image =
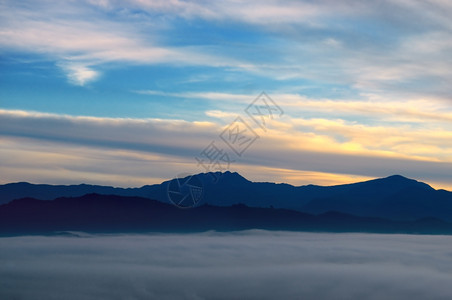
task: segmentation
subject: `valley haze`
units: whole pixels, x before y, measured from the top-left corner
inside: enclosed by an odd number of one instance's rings
[[[151,299],[298,299],[363,299],[368,300],[387,299],[391,300],[412,299],[446,300],[452,297],[450,286],[452,270],[451,258],[452,240],[450,236],[309,233],[252,230],[246,231],[221,233],[212,231],[194,234],[90,235],[76,232],[66,236],[27,236],[0,238],[0,299]]]

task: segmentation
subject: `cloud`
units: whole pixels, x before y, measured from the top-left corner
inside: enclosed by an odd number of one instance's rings
[[[382,121],[415,122],[425,123],[434,121],[452,123],[452,110],[450,105],[446,104],[437,98],[425,98],[419,97],[409,98],[402,100],[386,98],[373,94],[362,94],[362,99],[349,99],[345,100],[324,98],[318,99],[313,99],[300,94],[296,94],[280,93],[278,91],[270,93],[272,98],[281,106],[286,108],[286,114],[295,115],[303,111],[315,111],[337,117],[341,114],[355,117],[376,117],[382,119]],[[214,101],[220,107],[235,104],[235,107],[241,107],[252,102],[257,95],[251,94],[243,94],[207,91],[199,92],[169,92],[153,90],[137,90],[133,92],[144,95],[198,99],[202,99]]]
[[[285,118],[272,121],[273,137],[286,145],[300,144],[302,149],[309,149],[313,151],[321,151],[334,148],[336,152],[400,157],[438,161],[452,161],[451,153],[452,148],[450,132],[452,128],[452,112],[449,106],[437,101],[430,101],[426,99],[415,99],[400,101],[383,100],[373,95],[366,95],[363,99],[355,100],[312,99],[298,94],[287,94],[271,93],[271,97],[285,110]],[[210,100],[219,109],[206,111],[206,115],[223,121],[225,125],[235,116],[242,112],[245,107],[254,100],[254,95],[207,92],[191,92],[171,93],[149,90],[150,91],[136,91],[145,95],[189,98]]]
[[[204,122],[191,122],[180,120],[110,118],[74,116],[18,111],[10,111],[0,110],[2,116],[1,121],[2,126],[1,133],[7,136],[25,137],[63,143],[78,144],[88,146],[139,150],[145,152],[155,151],[169,155],[181,155],[191,153],[197,148],[200,141],[216,137],[212,129],[219,129],[214,123]]]
[[[251,230],[240,232],[222,233],[131,235],[92,235],[82,234],[78,237],[48,237],[38,236],[3,238],[0,248],[0,275],[3,279],[0,283],[0,294],[2,298],[41,299],[52,299],[53,295],[67,299],[123,298],[146,299],[271,299],[279,298],[330,299],[447,299],[452,296],[450,289],[451,271],[450,258],[451,238],[443,236],[437,236],[272,232]]]
[[[447,83],[452,79],[449,56],[451,49],[452,23],[449,17],[452,8],[446,3],[439,1],[409,2],[405,1],[360,2],[354,1],[249,1],[245,3],[234,1],[105,1],[72,2],[26,1],[19,5],[16,1],[6,1],[1,4],[1,20],[0,44],[6,49],[38,54],[61,63],[77,63],[96,71],[104,64],[115,65],[168,64],[180,67],[194,65],[233,70],[253,76],[263,76],[277,81],[309,79],[319,85],[340,84],[357,90],[402,97],[409,95],[433,95],[447,99],[451,96]],[[218,35],[227,42],[220,45],[198,35],[198,21],[209,26],[222,27],[226,22],[230,28],[238,28],[243,36],[252,37],[248,43],[218,31]],[[170,37],[185,36],[181,41]],[[262,54],[256,55],[256,46]]]
[[[267,33],[266,39],[260,40],[259,51],[266,51],[265,60],[256,62],[253,54],[245,58],[247,62],[234,66],[244,71],[249,72],[280,80],[295,79],[309,79],[324,83],[343,84],[357,89],[377,92],[382,94],[415,95],[435,95],[450,99],[450,92],[446,84],[452,77],[449,56],[451,49],[452,24],[450,20],[451,6],[439,1],[414,2],[400,1],[384,1],[380,3],[349,1],[336,2],[332,1],[249,1],[245,4],[237,1],[207,2],[177,1],[165,5],[158,1],[130,1],[131,5],[152,15],[160,13],[183,19],[202,19],[212,23],[225,22],[241,25],[246,24],[248,31],[257,30]],[[217,48],[218,52],[233,54],[235,50],[226,46]]]
[[[0,4],[3,29],[0,33],[0,45],[9,52],[30,53],[41,55],[49,60],[53,60],[65,71],[70,82],[77,85],[82,85],[97,78],[99,74],[98,68],[106,64],[112,65],[117,64],[154,64],[163,63],[180,66],[193,65],[204,65],[217,67],[240,64],[239,61],[218,55],[211,54],[203,49],[191,45],[178,47],[159,45],[157,41],[156,33],[144,34],[138,31],[133,17],[125,22],[114,22],[105,13],[92,8],[91,4],[107,10],[111,4],[106,1],[87,4],[66,2],[55,5],[50,1],[27,2],[21,5],[7,1]],[[151,30],[156,32],[158,27]]]
[[[232,113],[218,110],[209,110],[211,111],[206,111],[205,113],[207,116],[216,118],[223,119],[227,118],[228,119],[232,119],[237,117],[237,115],[236,113]]]
[[[94,70],[89,68],[89,67],[78,64],[62,64],[61,67],[66,71],[69,81],[70,82],[75,85],[83,86],[88,82],[96,80],[100,76],[100,72]]]
[[[2,165],[3,174],[8,174],[9,180],[25,180],[37,172],[28,172],[27,168],[59,170],[67,178],[90,180],[108,182],[122,186],[121,175],[138,185],[152,178],[171,178],[181,172],[197,173],[207,171],[195,162],[195,157],[213,141],[225,151],[233,152],[219,137],[227,123],[174,120],[111,118],[60,115],[21,111],[0,110],[0,136],[4,142],[1,147],[4,157],[15,157]],[[401,174],[444,187],[449,187],[452,165],[448,151],[452,146],[449,142],[451,132],[412,129],[407,127],[376,127],[357,124],[352,124],[339,120],[288,118],[282,122],[272,122],[266,132],[255,128],[261,138],[249,147],[245,154],[239,158],[230,157],[234,162],[230,167],[235,170],[243,170],[243,174],[256,174],[260,167],[267,167],[267,180],[272,181],[272,174],[281,178],[281,170],[285,168],[294,180],[293,171],[300,172],[298,177],[304,179],[293,184],[307,183],[302,171],[314,174],[311,183],[332,182],[332,174],[341,174],[346,178],[357,178],[380,177],[395,174]],[[60,175],[50,176],[46,172],[46,178],[53,182]],[[142,164],[134,174],[132,165],[137,165],[140,160]],[[216,112],[214,116],[223,118],[225,114]],[[47,163],[41,166],[42,157],[46,157]],[[91,155],[105,157],[96,161]],[[24,147],[28,147],[26,151],[15,151]],[[343,178],[336,183],[345,183]],[[323,173],[324,180],[318,180]],[[53,155],[45,156],[46,151]],[[391,130],[391,136],[386,135]]]

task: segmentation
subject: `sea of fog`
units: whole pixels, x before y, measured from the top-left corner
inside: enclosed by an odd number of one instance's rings
[[[28,236],[0,238],[0,299],[245,299],[452,299],[452,236],[306,233],[251,230],[247,231],[226,233],[211,232],[192,234],[106,235],[52,236]]]

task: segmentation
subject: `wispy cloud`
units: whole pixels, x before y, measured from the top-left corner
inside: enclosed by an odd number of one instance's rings
[[[133,92],[144,95],[160,96],[169,97],[192,98],[213,100],[218,101],[231,101],[245,103],[250,101],[254,96],[242,94],[238,94],[217,92],[177,92],[179,93],[172,92],[168,92],[152,90],[138,90]]]
[[[70,82],[76,85],[83,86],[88,82],[95,80],[100,76],[100,72],[89,68],[89,67],[83,65],[71,63],[67,63],[65,64],[60,64],[61,68],[66,71],[67,75],[68,78]]]
[[[288,109],[287,113],[291,115],[295,115],[302,111],[315,111],[337,117],[342,114],[355,116],[377,117],[383,120],[397,121],[401,123],[406,122],[418,122],[422,123],[434,121],[448,123],[452,124],[452,109],[449,104],[445,103],[440,99],[428,99],[419,97],[409,98],[403,100],[397,99],[386,98],[373,94],[363,94],[361,99],[342,100],[325,98],[317,99],[310,98],[299,94],[292,94],[272,92],[272,98],[277,99],[277,102]],[[152,90],[138,90],[134,93],[153,96],[174,97],[210,100],[214,102],[220,107],[230,106],[232,104],[239,108],[245,104],[248,104],[257,96],[253,94],[238,94],[208,91],[206,92],[168,92]]]
[[[137,29],[133,17],[127,14],[131,19],[125,22],[116,22],[109,20],[107,16],[97,11],[91,6],[81,3],[64,2],[57,5],[44,1],[34,3],[28,2],[21,5],[10,2],[2,3],[1,22],[3,29],[0,33],[0,44],[4,49],[44,55],[47,59],[55,61],[66,72],[70,82],[78,85],[82,85],[97,78],[98,72],[95,68],[105,63],[150,64],[165,63],[169,64],[223,66],[241,64],[228,58],[211,54],[200,48],[184,46],[180,47],[164,46],[158,45],[158,38],[141,33]],[[102,2],[101,7],[109,7],[108,2]]]
[[[446,83],[452,79],[449,55],[451,49],[452,26],[449,17],[452,7],[440,1],[413,2],[399,1],[385,1],[381,3],[348,1],[335,2],[331,1],[251,1],[244,3],[233,1],[210,2],[187,1],[106,1],[64,2],[56,4],[46,1],[17,3],[12,1],[3,2],[0,41],[3,48],[25,51],[44,55],[59,62],[81,64],[94,72],[95,66],[105,63],[198,65],[219,68],[230,68],[278,80],[295,79],[307,79],[330,83],[341,83],[357,89],[385,93],[437,95],[444,97],[451,96]],[[265,33],[257,45],[241,42],[242,48],[238,54],[235,47],[226,44],[221,46],[201,41],[192,33],[177,46],[168,36],[174,35],[185,35],[176,24],[194,22],[199,20],[217,25],[227,22],[246,30],[243,34],[253,35],[256,30]],[[253,55],[255,46],[264,52],[262,56]],[[75,76],[73,71],[69,76]]]

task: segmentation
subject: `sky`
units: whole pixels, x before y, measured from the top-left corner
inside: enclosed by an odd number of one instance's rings
[[[353,182],[397,174],[427,182],[436,188],[452,189],[452,18],[452,2],[444,0],[340,1],[232,0],[218,1],[146,0],[14,1],[0,0],[0,183],[26,181],[35,183],[68,184],[89,183],[128,187],[157,183],[184,173],[229,170],[238,172],[250,180],[284,182],[296,185],[312,184],[329,185]]]
[[[452,295],[450,287],[452,267],[450,262],[452,241],[451,236],[311,233],[251,230],[230,233],[209,232],[194,234],[116,235],[78,235],[74,237],[58,236],[26,236],[1,238],[0,254],[0,296],[5,299],[191,299],[365,299],[371,300],[384,299],[450,299]]]

